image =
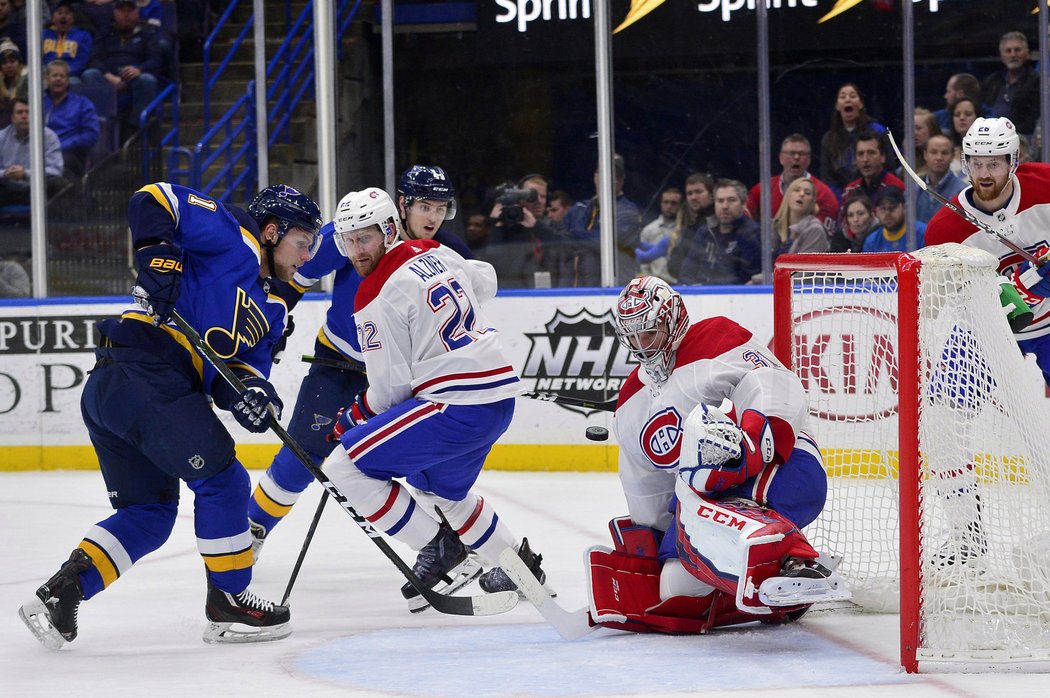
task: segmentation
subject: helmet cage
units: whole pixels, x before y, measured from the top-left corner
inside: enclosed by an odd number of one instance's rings
[[[415,202],[428,200],[444,202],[448,205],[443,220],[452,220],[456,214],[455,189],[443,168],[436,166],[413,165],[401,175],[398,188],[398,194],[403,197],[406,210]]]
[[[383,235],[385,249],[389,249],[399,242],[402,232],[400,217],[394,204],[387,193],[379,188],[372,187],[358,192],[350,192],[340,200],[333,223],[334,231],[333,235],[338,250],[345,258],[350,256],[344,235],[373,226],[378,226]]]
[[[291,228],[300,228],[312,236],[310,251],[311,257],[315,254],[320,245],[321,238],[319,232],[323,222],[317,205],[310,197],[287,185],[279,184],[267,187],[258,193],[249,205],[247,212],[258,224],[261,231],[270,216],[276,219],[278,238],[278,245]]]
[[[675,291],[664,281],[656,277],[639,277],[632,280],[618,297],[614,313],[616,335],[621,344],[630,351],[657,384],[667,380],[673,370],[675,354],[689,326],[688,314],[681,295]]]
[[[1008,156],[1010,176],[1015,172],[1019,164],[1019,154],[1020,140],[1013,123],[1006,117],[986,118],[980,117],[973,122],[962,140],[961,155],[963,173],[970,177],[970,157],[975,156]]]

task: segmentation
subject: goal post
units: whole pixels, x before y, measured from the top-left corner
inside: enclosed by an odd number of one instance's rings
[[[901,662],[907,671],[1050,671],[1050,418],[1042,376],[1020,353],[998,299],[997,259],[982,251],[952,243],[910,253],[784,255],[777,259],[774,271],[774,353],[804,381],[829,477],[828,501],[823,514],[805,531],[816,549],[844,557],[839,568],[861,610],[900,613]]]

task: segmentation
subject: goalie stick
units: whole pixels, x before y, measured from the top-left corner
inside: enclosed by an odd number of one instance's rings
[[[521,592],[536,608],[540,613],[557,631],[565,640],[576,640],[595,630],[597,626],[591,626],[589,608],[585,607],[574,612],[568,611],[561,607],[533,574],[526,564],[522,561],[514,547],[508,547],[499,556],[500,566]]]
[[[614,399],[602,402],[597,402],[548,392],[532,391],[526,391],[518,394],[522,397],[569,406],[578,407],[600,411],[615,412],[617,400]]]
[[[350,516],[353,520],[435,610],[445,614],[482,616],[503,613],[512,609],[517,604],[518,596],[516,592],[508,591],[460,597],[443,595],[424,585],[408,566],[364,517],[357,512],[337,487],[313,461],[304,449],[275,419],[270,419],[270,428],[321,484],[329,494]],[[244,385],[220,357],[200,336],[177,311],[172,311],[172,319],[194,347],[200,351],[232,387],[239,393],[246,391]]]
[[[920,188],[947,208],[981,230],[994,236],[1007,247],[1037,267],[1043,266],[1045,262],[1016,244],[1001,233],[978,219],[969,212],[956,205],[935,190],[929,188],[927,184],[912,168],[902,154],[897,145],[891,132],[887,130],[888,139],[903,168]]]

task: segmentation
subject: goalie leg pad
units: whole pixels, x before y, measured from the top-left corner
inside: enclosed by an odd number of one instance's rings
[[[619,552],[635,556],[657,558],[662,534],[655,529],[634,523],[629,516],[622,516],[610,520],[609,527],[615,550]]]
[[[758,597],[758,590],[763,581],[780,574],[782,562],[787,558],[816,559],[818,555],[799,530],[781,514],[746,500],[715,500],[693,490],[680,481],[675,489],[679,499],[677,544],[679,556],[685,569],[702,581],[734,597],[737,608],[741,611],[758,615],[768,615],[773,611]]]

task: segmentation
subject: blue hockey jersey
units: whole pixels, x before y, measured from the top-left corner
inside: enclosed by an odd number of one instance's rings
[[[239,376],[269,376],[274,348],[287,322],[288,300],[279,294],[288,287],[260,279],[261,249],[255,231],[242,226],[253,222],[246,216],[237,217],[223,205],[191,189],[167,183],[153,183],[134,193],[129,205],[129,223],[135,247],[164,241],[176,244],[182,249],[183,275],[176,310]],[[191,345],[174,323],[154,328],[151,317],[136,304],[124,309],[121,318],[103,321],[98,328],[115,345],[141,348],[166,357],[197,375],[210,395],[218,372]]]

